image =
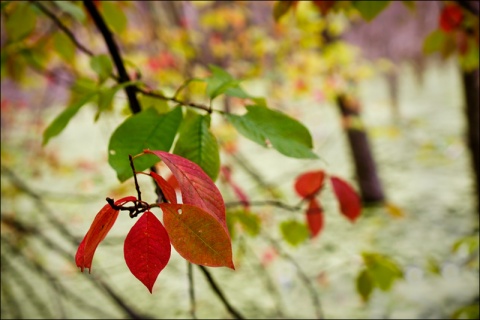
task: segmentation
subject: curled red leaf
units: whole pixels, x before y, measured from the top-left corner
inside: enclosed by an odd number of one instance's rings
[[[221,224],[228,234],[228,229],[226,223],[226,213],[224,201],[218,189],[212,180],[196,163],[177,155],[162,151],[151,151],[147,149],[143,152],[156,155],[169,167],[179,184],[182,195],[182,200],[184,204],[190,204],[198,207],[210,214],[218,218]]]
[[[91,267],[94,254],[99,244],[106,236],[117,219],[119,211],[112,208],[110,204],[106,204],[97,214],[85,236],[78,248],[75,258],[77,267],[80,267],[83,273],[84,268],[88,268],[91,273]],[[132,196],[131,196],[116,200],[115,205],[122,205],[127,202],[137,200]]]
[[[214,267],[225,266],[234,269],[234,265],[232,259],[232,250],[230,237],[217,218],[198,207],[186,204],[180,205],[162,203],[160,207],[164,213],[163,220],[173,246],[180,255],[187,260],[193,263],[205,266]]]
[[[335,194],[338,200],[340,205],[340,209],[341,213],[345,216],[353,223],[360,215],[362,210],[360,198],[354,189],[348,183],[341,179],[337,177],[331,176],[330,178],[333,188]]]
[[[306,217],[307,225],[311,234],[312,238],[317,236],[323,228],[324,224],[324,218],[323,209],[318,201],[314,198],[311,198],[306,213]]]
[[[153,286],[159,274],[168,263],[171,253],[171,248],[169,236],[165,228],[152,212],[146,211],[129,231],[124,243],[124,256],[126,263],[133,275],[143,283],[148,289],[152,293]]]
[[[303,198],[309,198],[316,194],[322,187],[324,181],[325,175],[324,171],[321,170],[317,171],[313,171],[304,173],[297,177],[296,181],[294,186],[297,194]]]
[[[156,173],[152,171],[150,174],[157,184],[162,191],[167,201],[171,202],[169,203],[177,204],[176,193],[174,187],[167,181],[162,177]]]

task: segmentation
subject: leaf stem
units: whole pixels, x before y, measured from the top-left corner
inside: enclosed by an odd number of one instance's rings
[[[137,178],[136,173],[135,167],[134,165],[133,158],[130,154],[129,156],[129,160],[131,169],[132,169],[135,185],[135,186],[137,193],[138,197],[136,198],[140,201],[142,200],[141,197],[141,193]]]
[[[203,266],[200,265],[198,266],[203,273],[206,278],[212,289],[215,293],[220,299],[223,303],[229,312],[237,319],[245,319],[245,317],[231,305],[217,284],[214,280],[209,271]]]

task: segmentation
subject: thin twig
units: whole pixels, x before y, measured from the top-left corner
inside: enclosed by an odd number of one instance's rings
[[[267,239],[270,244],[274,247],[277,252],[292,264],[295,268],[299,277],[303,282],[305,286],[309,292],[315,309],[317,319],[325,319],[321,308],[321,303],[318,295],[315,289],[312,284],[312,280],[308,277],[301,267],[294,258],[284,251],[282,249],[276,242],[276,241],[266,234],[262,235]]]
[[[137,193],[137,198],[140,202],[142,200],[141,197],[141,193],[137,178],[136,173],[135,167],[134,165],[133,158],[130,154],[129,156],[129,160],[131,169],[132,169],[134,180],[135,186]]]
[[[223,303],[227,309],[235,318],[240,319],[245,319],[245,317],[231,305],[217,284],[214,280],[210,273],[206,268],[206,267],[199,265],[200,270],[202,271],[208,282],[214,292],[219,298]]]
[[[75,36],[65,24],[52,12],[48,9],[39,1],[30,1],[32,0],[28,1],[38,8],[53,21],[54,21],[58,28],[62,30],[69,38],[81,51],[90,56],[94,56],[94,53],[78,41]]]
[[[194,284],[192,263],[188,261],[187,261],[187,265],[188,271],[187,269],[188,275],[189,290],[190,306],[190,312],[193,319],[197,319],[196,312],[196,304],[195,295]]]
[[[306,200],[301,200],[299,204],[295,205],[290,205],[285,203],[278,200],[261,200],[257,201],[249,201],[248,204],[250,206],[272,206],[281,208],[290,211],[297,211],[301,209],[302,209],[302,203]],[[240,206],[244,206],[247,204],[243,201],[231,201],[233,202],[228,202],[224,204],[228,208]]]

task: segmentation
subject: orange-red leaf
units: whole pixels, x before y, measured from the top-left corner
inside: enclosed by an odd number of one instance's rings
[[[311,198],[306,213],[306,217],[307,225],[310,231],[312,238],[317,236],[323,228],[324,224],[324,218],[323,209],[319,203],[315,198]]]
[[[226,217],[225,206],[223,199],[218,189],[210,177],[196,164],[189,160],[177,155],[162,151],[156,151],[144,150],[144,152],[157,155],[169,168],[177,180],[182,194],[182,200],[184,204],[190,204],[198,207],[210,214],[216,216],[227,233]]]
[[[173,246],[179,254],[187,260],[193,263],[205,266],[214,267],[225,266],[234,269],[234,265],[232,259],[232,250],[230,237],[216,217],[195,206],[185,204],[181,205],[167,204],[159,204],[164,213],[163,220]]]
[[[310,198],[315,194],[322,188],[325,176],[324,171],[321,170],[317,171],[307,172],[297,177],[296,181],[294,186],[297,194],[303,198]]]
[[[174,189],[171,184],[170,184],[162,177],[156,173],[152,171],[150,174],[154,179],[162,191],[167,201],[171,202],[169,203],[177,204],[176,193]]]
[[[180,188],[178,182],[173,174],[170,174],[168,178],[166,179],[169,184],[175,189],[179,189],[180,191]]]
[[[116,220],[118,216],[119,211],[112,208],[110,204],[106,204],[97,214],[84,238],[78,247],[75,259],[77,267],[80,267],[82,272],[87,267],[91,273],[91,266],[94,254],[100,242],[104,239]],[[136,198],[132,196],[120,199],[115,202],[115,205],[122,205],[127,202],[136,200]]]
[[[337,177],[331,176],[330,179],[336,196],[339,202],[340,206],[341,213],[345,216],[352,222],[353,222],[358,218],[361,213],[361,203],[360,199],[358,195],[355,191],[348,183]]]
[[[143,283],[148,289],[152,293],[153,286],[159,274],[167,264],[170,258],[171,252],[171,248],[169,236],[165,228],[152,212],[146,211],[130,230],[124,242],[124,255],[126,263],[133,275]]]

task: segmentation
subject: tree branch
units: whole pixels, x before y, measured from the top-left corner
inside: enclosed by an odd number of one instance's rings
[[[203,266],[200,265],[198,266],[203,273],[215,294],[218,296],[225,306],[230,313],[237,319],[245,319],[245,317],[231,305],[219,287],[216,283],[208,270]]]
[[[89,13],[98,29],[101,33],[103,37],[108,48],[110,54],[118,72],[119,78],[119,83],[123,83],[127,82],[131,80],[126,70],[125,66],[121,57],[120,52],[111,32],[93,2],[89,0],[84,0],[83,3],[86,9]],[[134,86],[128,86],[124,89],[128,98],[130,108],[134,114],[140,112],[141,108],[136,95],[136,91]]]

